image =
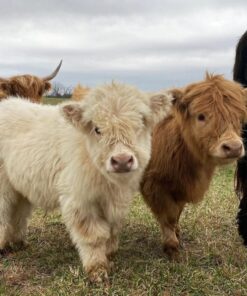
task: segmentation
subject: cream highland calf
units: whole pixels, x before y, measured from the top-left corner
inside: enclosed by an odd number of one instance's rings
[[[151,136],[152,126],[167,115],[170,109],[171,99],[170,95],[163,93],[150,95],[139,91],[133,87],[120,84],[113,83],[90,91],[80,103],[73,102],[58,106],[39,105],[28,101],[14,98],[9,98],[0,102],[0,181],[0,249],[4,250],[7,246],[24,242],[27,225],[27,219],[33,207],[39,206],[47,210],[51,210],[57,207],[61,209],[62,216],[73,242],[78,250],[82,263],[91,280],[97,282],[108,279],[109,264],[108,256],[118,249],[118,233],[127,210],[135,192],[139,190],[139,183],[145,168],[150,158],[151,148]]]

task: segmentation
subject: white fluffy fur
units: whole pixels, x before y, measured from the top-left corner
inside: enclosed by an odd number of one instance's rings
[[[7,245],[23,241],[26,232],[27,220],[33,206],[39,206],[48,211],[60,206],[63,219],[71,236],[73,242],[77,248],[86,271],[90,273],[92,280],[101,280],[106,277],[109,266],[107,256],[116,250],[118,244],[117,235],[133,195],[139,188],[139,181],[150,157],[151,131],[152,124],[166,115],[169,111],[171,98],[165,94],[158,96],[147,95],[131,87],[115,83],[92,90],[81,102],[57,106],[45,106],[14,98],[9,98],[0,103],[0,220],[0,249],[4,249]],[[135,158],[136,162],[132,172],[119,174],[108,170],[109,166],[109,158],[117,153],[131,153]],[[101,135],[96,134],[93,129],[97,127],[101,131]]]

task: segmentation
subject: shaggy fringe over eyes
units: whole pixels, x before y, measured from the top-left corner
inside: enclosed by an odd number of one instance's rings
[[[123,143],[125,145],[131,146],[132,144],[129,139],[134,139],[135,135],[134,130],[130,128],[131,125],[126,121],[120,120],[119,118],[115,118],[115,123],[114,120],[114,116],[106,127],[105,125],[104,128],[100,129],[102,136],[100,140],[100,142],[106,145],[113,145],[119,142]]]
[[[228,122],[236,122],[236,119],[238,119],[240,113],[244,119],[246,112],[244,103],[243,105],[244,92],[243,88],[237,83],[227,80],[221,75],[215,75],[207,73],[204,81],[198,83],[192,84],[185,88],[184,96],[182,100],[185,104],[189,105],[193,101],[195,101],[194,107],[194,111],[199,113],[204,111],[206,112],[210,110],[209,107],[216,108],[223,118],[227,119]]]
[[[99,128],[101,134],[100,141],[108,145],[112,145],[118,142],[128,145],[132,145],[131,143],[136,137],[136,133],[137,133],[144,128],[144,116],[149,114],[151,112],[146,95],[145,95],[131,86],[126,87],[125,85],[112,82],[111,84],[107,85],[91,90],[82,102],[85,109],[88,109],[88,106],[94,102],[95,106],[94,110],[89,113],[86,112],[85,117],[92,120],[93,124],[92,133],[95,127]]]

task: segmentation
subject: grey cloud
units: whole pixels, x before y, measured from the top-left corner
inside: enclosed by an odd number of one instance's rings
[[[177,14],[184,14],[191,12],[200,11],[200,13],[206,10],[218,10],[232,8],[233,2],[230,0],[226,0],[223,2],[220,0],[206,0],[200,1],[188,0],[184,1],[178,0],[152,0],[154,1],[146,0],[124,0],[120,1],[112,0],[106,0],[102,1],[94,0],[75,0],[71,1],[57,0],[50,1],[50,0],[37,1],[27,0],[22,1],[16,0],[9,0],[9,1],[1,4],[1,15],[4,17],[15,16],[24,17],[33,15],[37,16],[51,16],[55,18],[62,15],[72,15],[76,16],[80,15],[85,16],[106,16],[137,15],[150,14],[167,16],[169,14],[173,14],[175,18]],[[238,0],[234,2],[234,8],[246,8],[246,0]]]
[[[246,29],[246,19],[247,3],[241,0],[235,1],[196,1],[189,0],[185,1],[138,0],[124,0],[120,1],[108,0],[98,1],[94,0],[52,1],[16,1],[12,0],[1,4],[0,35],[0,76],[7,76],[23,73],[32,73],[38,75],[45,75],[51,71],[62,57],[64,62],[58,77],[63,84],[74,85],[80,81],[91,86],[114,78],[137,85],[145,89],[152,89],[177,84],[182,85],[186,82],[200,79],[206,69],[224,74],[230,78],[233,64],[235,46],[238,39]]]

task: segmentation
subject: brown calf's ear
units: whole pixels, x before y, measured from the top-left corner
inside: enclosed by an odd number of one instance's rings
[[[152,111],[152,123],[150,124],[155,124],[157,123],[166,117],[170,114],[170,110],[172,105],[172,97],[169,92],[164,91],[163,93],[159,93],[153,94],[150,96],[150,107]]]
[[[70,122],[70,123],[76,127],[82,127],[83,123],[83,111],[80,105],[75,103],[71,103],[73,104],[69,104],[61,106],[61,111],[65,119]]]

